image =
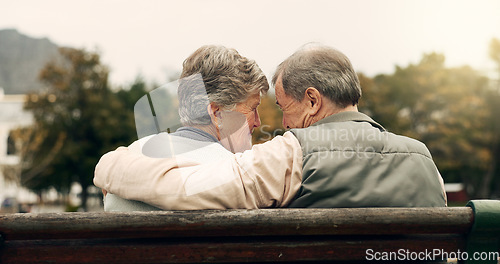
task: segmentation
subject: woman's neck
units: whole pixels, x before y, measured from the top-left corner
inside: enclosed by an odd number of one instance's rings
[[[218,135],[216,127],[214,125],[210,124],[211,125],[206,125],[202,126],[198,125],[193,125],[192,127],[196,128],[205,132],[209,134],[215,138],[220,141],[220,135]]]

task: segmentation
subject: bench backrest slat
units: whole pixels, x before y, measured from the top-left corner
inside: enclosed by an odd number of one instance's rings
[[[473,213],[470,207],[459,208],[350,208],[328,209],[283,209],[237,210],[181,211],[110,213],[101,212],[89,213],[14,214],[0,216],[0,234],[7,240],[64,239],[83,238],[144,238],[167,237],[201,237],[224,236],[284,236],[307,235],[380,235],[403,234],[465,234],[471,228],[473,221]]]

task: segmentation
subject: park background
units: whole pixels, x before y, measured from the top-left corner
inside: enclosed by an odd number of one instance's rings
[[[2,190],[3,209],[16,203],[26,211],[38,204],[58,203],[65,210],[88,210],[87,197],[100,201],[99,193],[92,185],[93,171],[99,157],[121,145],[127,145],[137,138],[133,114],[134,104],[141,96],[167,82],[177,79],[184,59],[201,45],[219,44],[235,48],[243,55],[256,60],[269,78],[278,64],[303,44],[314,41],[336,47],[350,58],[360,78],[363,94],[359,108],[391,131],[421,140],[428,146],[446,183],[456,183],[461,195],[449,204],[462,205],[464,199],[481,198],[499,199],[500,195],[500,80],[500,1],[360,1],[124,1],[0,1],[3,10],[0,22],[0,85],[5,95],[0,96],[5,105],[0,115],[17,111],[29,116],[30,123],[9,127],[5,142],[0,143],[6,153],[0,153],[0,167],[4,188],[15,186],[15,191]],[[271,90],[258,108],[263,125],[254,132],[254,143],[262,142],[282,133],[281,116]],[[9,99],[22,98],[22,109],[10,108]],[[26,201],[17,197],[25,190],[30,190]]]

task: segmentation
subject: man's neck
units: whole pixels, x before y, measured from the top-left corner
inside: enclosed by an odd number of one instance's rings
[[[357,105],[350,105],[344,108],[332,107],[326,107],[322,109],[324,111],[320,111],[313,122],[309,125],[311,125],[329,116],[343,112],[354,111],[354,112],[358,112],[358,108]]]
[[[323,119],[332,115],[344,112],[358,112],[358,106],[356,105],[350,105],[344,108],[342,108],[336,107],[332,105],[331,107],[325,107],[317,114],[313,120],[307,127]]]
[[[338,109],[340,108],[334,109],[334,110],[330,112],[332,113],[328,115],[323,117],[324,118],[331,115],[343,112],[351,111],[358,112],[358,108],[357,105],[350,105],[344,108]]]

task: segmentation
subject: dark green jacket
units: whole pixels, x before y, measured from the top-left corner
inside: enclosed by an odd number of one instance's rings
[[[289,207],[312,207],[316,208],[339,207],[428,207],[445,206],[445,195],[440,181],[441,177],[426,146],[417,140],[387,132],[383,127],[364,114],[357,112],[343,112],[328,117],[307,128],[291,130],[300,142],[303,153],[303,177],[301,187],[295,200],[291,203]]]

